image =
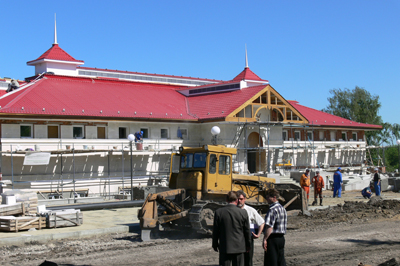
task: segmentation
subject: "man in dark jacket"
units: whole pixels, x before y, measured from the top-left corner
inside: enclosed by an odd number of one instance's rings
[[[236,266],[244,265],[244,253],[249,250],[251,242],[251,235],[248,216],[247,212],[243,209],[237,207],[238,199],[236,192],[230,191],[227,195],[227,199],[228,205],[215,211],[212,240],[212,247],[217,253],[219,250],[219,265],[223,265],[227,266],[232,265]]]

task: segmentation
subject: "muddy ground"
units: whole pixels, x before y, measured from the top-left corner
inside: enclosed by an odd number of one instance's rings
[[[326,209],[310,211],[310,215],[302,215],[295,211],[289,212],[288,229],[286,237],[286,255],[287,265],[341,265],[346,266],[363,264],[368,265],[378,265],[392,259],[392,263],[388,263],[383,265],[397,265],[400,260],[400,202],[393,198],[400,198],[400,194],[391,192],[385,193],[382,198],[377,197],[369,201],[361,198],[358,192],[345,192],[340,200],[326,195],[323,202],[332,206]],[[39,265],[46,260],[62,265],[218,265],[218,254],[211,249],[211,238],[193,233],[160,232],[160,239],[149,242],[141,242],[139,232],[133,233],[108,235],[87,239],[49,242],[43,245],[34,243],[21,247],[12,246],[0,248],[0,265]],[[261,247],[261,238],[255,241],[254,265],[263,265],[263,251]]]

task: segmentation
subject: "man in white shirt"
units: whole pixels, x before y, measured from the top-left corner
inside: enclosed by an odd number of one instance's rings
[[[238,192],[237,190],[238,200],[238,204],[237,206],[241,208],[246,210],[248,214],[250,225],[250,229],[252,233],[251,244],[249,252],[245,252],[245,266],[251,266],[253,265],[254,243],[254,239],[258,239],[263,231],[265,221],[257,211],[253,208],[245,204],[246,199],[246,195],[247,196],[245,192],[241,190],[239,190]]]

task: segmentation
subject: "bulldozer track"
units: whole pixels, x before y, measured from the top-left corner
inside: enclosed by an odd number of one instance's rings
[[[192,229],[196,230],[198,233],[205,234],[212,234],[212,226],[215,210],[222,207],[226,206],[226,204],[221,204],[213,202],[197,202],[197,203],[193,205],[189,213],[189,220],[192,227]]]

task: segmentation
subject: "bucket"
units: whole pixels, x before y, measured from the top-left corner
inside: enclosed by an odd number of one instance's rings
[[[134,144],[136,144],[136,150],[143,150],[143,143],[138,142]]]

